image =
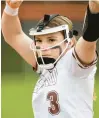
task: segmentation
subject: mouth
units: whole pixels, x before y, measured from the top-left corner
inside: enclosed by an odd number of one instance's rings
[[[53,58],[49,57],[43,57],[43,61],[42,62],[42,58],[40,57],[37,58],[39,64],[43,64],[43,62],[44,61],[45,64],[55,63],[53,62],[57,61]]]

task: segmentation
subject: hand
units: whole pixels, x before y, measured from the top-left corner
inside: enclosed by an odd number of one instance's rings
[[[23,1],[24,0],[6,0],[6,1],[10,7],[14,9],[19,8],[21,4]]]
[[[99,13],[99,0],[89,0],[89,7],[92,13]]]
[[[93,2],[99,5],[99,0],[94,0]]]

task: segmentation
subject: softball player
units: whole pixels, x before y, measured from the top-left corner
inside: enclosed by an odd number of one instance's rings
[[[29,34],[33,36],[33,40],[27,36],[22,30],[18,16],[18,11],[19,7],[22,2],[17,0],[11,1],[12,0],[6,2],[6,6],[3,13],[2,20],[2,31],[6,42],[20,54],[23,59],[27,61],[33,67],[34,71],[38,73],[40,77],[37,82],[33,92],[32,103],[35,118],[93,118],[93,104],[94,82],[94,78],[96,71],[97,56],[96,49],[96,42],[99,37],[99,1],[90,1],[86,10],[85,18],[83,28],[83,34],[76,43],[73,29],[73,25],[70,19],[64,16],[57,14],[49,15],[45,14],[44,16],[36,26],[35,28],[31,28]],[[13,22],[13,27],[12,25]]]

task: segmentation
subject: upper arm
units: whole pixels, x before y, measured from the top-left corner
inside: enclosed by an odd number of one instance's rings
[[[36,67],[36,63],[34,55],[34,53],[30,48],[30,44],[33,43],[33,40],[26,35],[22,30],[21,24],[19,19],[17,15],[15,16],[11,16],[7,14],[4,12],[3,11],[2,20],[2,31],[4,38],[4,39],[12,48],[16,50],[17,54],[18,52],[19,54],[24,60],[35,68]]]
[[[22,32],[22,33],[19,34],[15,36],[12,36],[10,40],[7,40],[7,42],[12,48],[16,50],[17,54],[18,52],[19,54],[27,63],[31,65],[35,68],[36,66],[36,61],[34,56],[34,52],[30,49],[30,44],[33,43],[33,40],[27,36],[27,35]]]
[[[82,37],[80,37],[76,45],[75,50],[77,54],[79,59],[80,59],[82,63],[86,64],[86,65],[91,63],[95,60],[96,56],[96,42],[99,37],[99,30],[98,32],[99,24],[99,6],[98,4],[93,2],[94,1],[89,1],[89,5],[87,7],[84,20],[83,29]]]
[[[80,37],[75,47],[75,51],[76,51],[78,57],[82,63],[86,64],[86,65],[91,63],[95,60],[96,56],[96,42],[95,41],[93,42],[89,42],[83,39],[83,37]]]

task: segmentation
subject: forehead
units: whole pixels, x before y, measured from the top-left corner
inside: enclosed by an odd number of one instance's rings
[[[57,33],[53,33],[42,35],[35,36],[35,38],[49,38],[53,37],[54,38],[58,38],[63,37],[63,36],[62,32],[55,32]]]

